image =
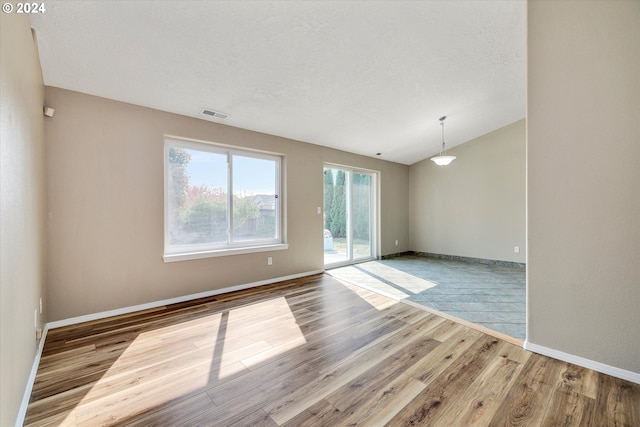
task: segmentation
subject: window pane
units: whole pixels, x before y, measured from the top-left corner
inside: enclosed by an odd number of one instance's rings
[[[371,240],[370,236],[371,226],[371,178],[368,174],[353,172],[352,197],[352,213],[353,235],[353,258],[371,257]]]
[[[275,240],[278,236],[277,224],[278,210],[278,164],[276,160],[238,155],[232,155],[233,196],[233,242],[267,240]]]
[[[227,190],[228,186],[227,169],[227,155],[223,154],[176,147],[169,147],[168,176],[168,193],[169,245],[190,245],[219,243],[226,244],[228,240],[227,233]]]
[[[324,167],[324,206],[324,255],[325,263],[328,264],[345,261],[349,259],[347,236],[347,172],[341,169],[331,168]]]

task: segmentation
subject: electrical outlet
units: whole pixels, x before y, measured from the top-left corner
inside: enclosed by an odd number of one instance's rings
[[[42,314],[43,312],[43,300],[42,296],[39,300],[39,313]]]
[[[321,207],[317,207],[317,213],[320,214],[322,213],[322,209]]]
[[[34,311],[34,326],[37,330],[38,326],[38,311],[36,308]]]
[[[397,247],[399,243],[398,240],[395,240],[395,244]]]
[[[272,265],[273,263],[272,257],[268,257],[267,260],[267,265]]]
[[[519,253],[520,251],[520,250],[519,246],[515,246],[514,249],[514,253]]]

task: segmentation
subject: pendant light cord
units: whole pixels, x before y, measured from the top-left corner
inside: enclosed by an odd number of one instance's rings
[[[442,130],[442,145],[441,156],[447,155],[446,154],[445,146],[444,133],[444,120],[446,117],[447,116],[440,118],[440,122]]]

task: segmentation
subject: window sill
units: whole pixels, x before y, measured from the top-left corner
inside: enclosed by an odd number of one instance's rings
[[[237,255],[269,251],[284,250],[288,249],[289,244],[275,244],[260,246],[237,248],[227,248],[218,250],[171,254],[165,254],[163,257],[164,263],[199,259],[226,256]]]

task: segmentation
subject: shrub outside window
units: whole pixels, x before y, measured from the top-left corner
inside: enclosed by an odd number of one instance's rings
[[[281,156],[211,144],[167,138],[165,144],[165,261],[171,261],[286,248],[283,241],[282,225]]]

